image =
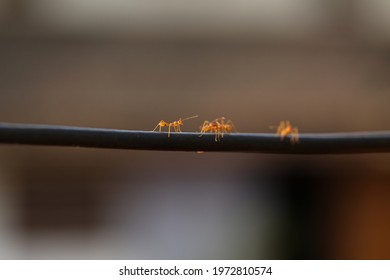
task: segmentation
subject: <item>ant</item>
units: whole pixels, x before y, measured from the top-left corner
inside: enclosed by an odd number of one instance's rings
[[[216,142],[220,141],[220,138],[224,136],[224,133],[230,133],[235,129],[234,125],[231,120],[225,121],[226,119],[225,117],[221,117],[211,121],[212,122],[206,120],[200,128],[201,128],[200,134],[199,137],[200,137],[207,132],[215,133],[215,140]]]
[[[281,121],[278,127],[277,128],[276,134],[281,136],[281,142],[287,135],[291,135],[291,139],[290,140],[292,144],[300,142],[299,141],[299,134],[298,129],[297,127],[293,127],[289,121]]]
[[[164,127],[168,126],[168,137],[170,137],[170,131],[172,126],[176,132],[182,132],[180,128],[181,125],[183,125],[183,121],[186,120],[198,117],[198,115],[196,115],[194,116],[183,119],[179,118],[179,120],[169,123],[163,120],[161,120],[153,130],[154,132],[159,126],[159,132],[161,132],[161,128]]]
[[[204,122],[200,128],[201,128],[200,134],[199,137],[200,137],[207,132],[214,132],[215,134],[215,140],[216,142],[219,141],[222,128],[221,124],[216,121],[215,120],[211,122],[207,120]]]

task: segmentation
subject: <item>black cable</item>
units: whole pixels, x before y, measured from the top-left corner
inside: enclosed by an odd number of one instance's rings
[[[272,153],[285,154],[332,154],[355,153],[375,153],[390,152],[390,131],[343,133],[307,133],[299,135],[299,143],[291,143],[289,135],[282,141],[278,135],[267,133],[234,133],[226,134],[219,141],[215,141],[215,135],[210,133],[205,134],[199,138],[199,133],[171,133],[169,138],[167,132],[161,132],[122,130],[49,125],[20,124],[0,123],[0,143],[7,144],[17,144],[40,145],[85,147],[120,149],[179,151],[204,151]]]

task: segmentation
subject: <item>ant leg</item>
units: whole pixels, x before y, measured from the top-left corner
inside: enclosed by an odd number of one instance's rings
[[[169,125],[168,128],[168,139],[170,137],[170,133],[171,125]]]
[[[294,143],[298,143],[299,141],[299,135],[298,130],[299,129],[295,128],[292,130],[291,137],[291,142]]]
[[[234,124],[231,120],[228,120],[226,124],[231,126],[232,130],[231,128],[231,133],[232,131],[237,132],[237,130]]]
[[[201,128],[200,135],[197,137],[199,137],[203,136],[206,132],[206,127],[204,124]]]
[[[203,136],[206,132],[206,129],[209,122],[208,121],[204,121],[204,122],[200,128],[201,129],[199,137]]]
[[[161,127],[160,123],[158,124],[157,125],[152,131],[154,131],[158,128],[156,127],[160,127],[160,130],[159,130],[161,133]]]
[[[215,142],[218,142],[220,139],[220,134],[219,130],[216,130],[215,133]]]

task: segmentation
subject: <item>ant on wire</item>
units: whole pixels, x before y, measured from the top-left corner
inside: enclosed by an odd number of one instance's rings
[[[224,136],[224,133],[231,133],[235,128],[233,122],[230,120],[226,121],[226,117],[220,117],[210,122],[210,121],[206,120],[200,128],[201,129],[199,137],[208,132],[213,133],[215,133],[215,140],[216,142],[220,141],[220,138]]]
[[[159,132],[161,132],[161,128],[167,126],[168,128],[168,137],[170,137],[170,131],[172,126],[176,132],[182,132],[180,128],[181,125],[183,125],[183,121],[186,120],[198,117],[198,115],[196,115],[194,116],[183,119],[179,118],[179,120],[169,123],[163,120],[161,120],[153,130],[154,131],[158,128],[159,128]]]
[[[278,127],[277,128],[276,134],[281,136],[281,142],[287,135],[291,135],[291,139],[290,140],[292,144],[300,142],[299,141],[299,134],[298,129],[297,127],[293,127],[289,121],[281,121]],[[275,127],[270,127],[273,128]]]

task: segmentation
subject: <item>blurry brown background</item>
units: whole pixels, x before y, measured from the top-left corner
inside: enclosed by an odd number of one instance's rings
[[[390,2],[375,0],[265,0],[197,1],[73,0],[69,1],[35,0],[0,0],[0,121],[143,130],[152,130],[161,119],[170,121],[198,114],[200,118],[186,121],[182,131],[198,131],[201,122],[223,116],[233,120],[239,132],[269,132],[269,126],[287,118],[303,132],[389,130],[390,78]],[[289,156],[254,154],[158,152],[17,146],[0,146],[0,258],[170,259],[373,259],[390,258],[390,156],[385,154],[359,155]]]

